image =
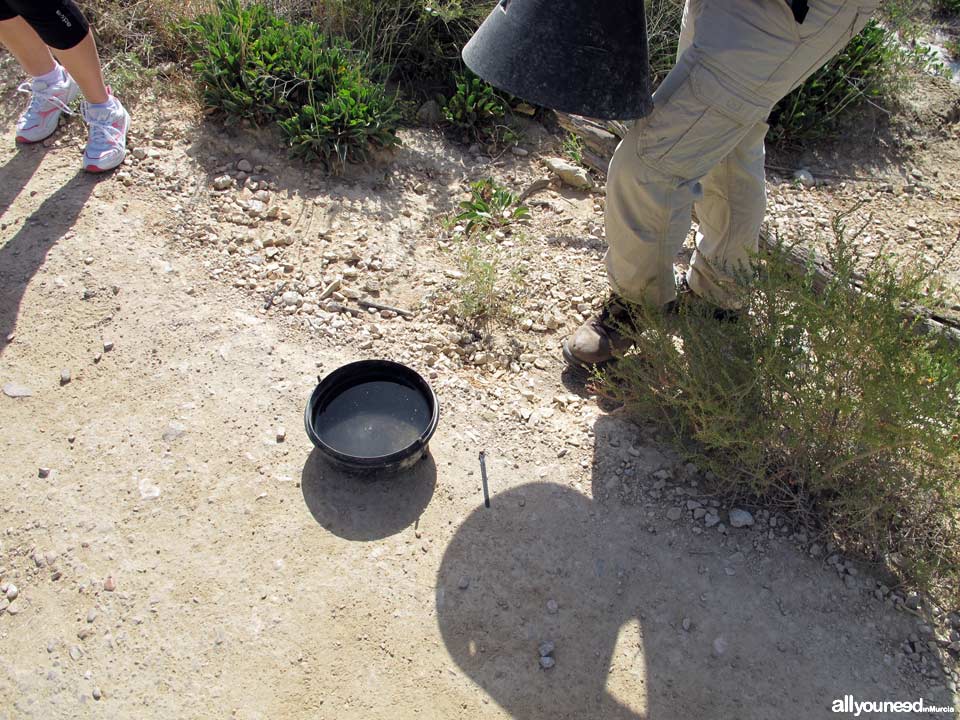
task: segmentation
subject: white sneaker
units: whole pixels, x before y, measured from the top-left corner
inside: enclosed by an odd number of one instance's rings
[[[103,172],[114,169],[122,163],[126,154],[126,141],[130,123],[130,116],[119,101],[112,94],[108,88],[110,106],[103,108],[94,108],[84,101],[83,106],[83,117],[89,127],[88,143],[84,153],[83,166],[89,172]]]
[[[23,143],[37,143],[51,136],[57,129],[61,113],[72,114],[68,107],[80,92],[79,87],[66,70],[62,70],[62,78],[60,82],[49,84],[37,79],[21,84],[17,90],[31,95],[28,107],[20,117],[17,126],[16,141]]]

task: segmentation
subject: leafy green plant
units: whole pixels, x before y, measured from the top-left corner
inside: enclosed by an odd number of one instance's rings
[[[400,119],[395,103],[383,87],[364,74],[364,63],[347,41],[326,36],[315,23],[286,20],[261,4],[245,6],[238,0],[219,0],[216,11],[202,15],[187,26],[190,50],[206,107],[221,112],[228,121],[247,120],[258,124],[278,123],[294,156],[340,163],[364,160],[372,147],[385,147],[396,143],[395,131]]]
[[[508,226],[530,218],[529,208],[520,202],[518,196],[489,178],[471,184],[470,191],[471,197],[460,205],[461,211],[456,217],[456,221],[465,224],[465,232],[468,236],[476,230],[487,231]]]
[[[692,302],[676,317],[665,317],[653,309],[637,308],[639,332],[625,328],[636,341],[636,350],[602,376],[607,391],[643,417],[659,417],[685,453],[714,474],[716,490],[767,502],[783,503],[813,518],[847,545],[881,562],[895,552],[904,559],[898,565],[915,583],[960,591],[960,350],[941,336],[921,333],[921,320],[906,319],[904,307],[928,307],[923,271],[899,273],[882,260],[874,260],[862,276],[856,271],[862,260],[839,217],[829,258],[835,274],[828,281],[789,262],[787,248],[777,248],[770,258],[754,267],[755,277],[744,279],[745,310],[739,323],[717,323],[710,308]],[[851,290],[856,279],[861,291]]]
[[[582,138],[575,133],[568,132],[562,143],[563,154],[573,162],[579,165],[583,165],[583,156],[584,144]]]
[[[468,137],[475,140],[493,137],[496,124],[506,116],[505,103],[493,87],[472,73],[466,72],[457,77],[456,90],[443,109],[444,117],[448,123]]]

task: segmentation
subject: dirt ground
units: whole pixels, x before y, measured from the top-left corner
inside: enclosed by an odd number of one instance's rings
[[[564,373],[557,343],[602,290],[602,196],[556,188],[537,196],[529,239],[502,238],[506,254],[529,267],[521,328],[490,339],[465,335],[437,306],[457,272],[438,219],[453,209],[469,181],[490,173],[517,188],[545,175],[536,155],[550,139],[532,127],[527,156],[477,157],[426,130],[408,130],[396,158],[351,177],[334,178],[285,160],[268,135],[226,131],[178,105],[143,96],[136,105],[130,164],[101,179],[79,171],[80,130],[75,120],[47,147],[14,148],[11,121],[0,147],[0,382],[31,391],[27,397],[0,396],[0,581],[17,592],[0,617],[0,718],[444,719],[828,718],[835,699],[955,702],[936,658],[934,630],[895,601],[891,589],[776,515],[757,510],[752,528],[728,527],[726,505],[702,491],[697,469],[681,463],[651,426],[638,426],[601,405]],[[348,361],[374,356],[407,361],[432,380],[444,411],[429,457],[413,472],[392,480],[359,482],[324,465],[301,430],[303,407],[319,376]],[[923,213],[938,238],[956,234],[956,164],[936,177],[920,209],[910,196],[850,183],[837,191],[772,185],[776,204],[801,195],[815,218],[843,199],[839,190],[885,193],[899,212]],[[334,278],[417,314],[414,318],[328,312],[318,297]],[[483,508],[478,459],[487,450],[493,506]],[[539,645],[554,642],[555,668],[541,669]],[[705,528],[702,508],[714,508],[725,521]],[[6,91],[2,116],[10,120],[18,103]],[[250,203],[262,189],[263,202],[271,219]],[[232,184],[216,191],[216,179],[228,174]],[[241,159],[253,169],[236,177]]]

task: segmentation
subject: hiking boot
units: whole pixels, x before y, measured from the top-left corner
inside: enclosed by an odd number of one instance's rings
[[[31,95],[28,106],[19,119],[17,125],[16,141],[25,144],[39,143],[49,137],[57,130],[62,112],[70,113],[69,106],[76,98],[80,91],[78,86],[71,76],[61,67],[61,80],[51,84],[35,78],[19,86],[18,91]]]
[[[628,309],[619,298],[614,297],[606,302],[601,312],[589,319],[569,337],[562,342],[563,356],[569,365],[586,370],[605,364],[622,355],[633,345],[633,341],[622,332],[634,326]]]
[[[104,172],[114,169],[122,163],[126,154],[126,143],[130,122],[130,116],[119,101],[113,95],[108,87],[108,103],[102,107],[83,103],[83,117],[89,128],[88,142],[83,157],[83,166],[87,171],[95,173]]]

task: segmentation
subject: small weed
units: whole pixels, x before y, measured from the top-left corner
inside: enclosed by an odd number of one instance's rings
[[[454,128],[462,133],[467,139],[474,140],[495,139],[497,125],[506,115],[505,103],[494,88],[472,73],[464,72],[458,76],[454,94],[446,103],[443,109],[444,118]]]
[[[104,65],[103,70],[106,82],[110,85],[113,93],[122,98],[138,95],[150,85],[157,77],[159,73],[155,68],[145,67],[139,55],[132,52],[115,53]]]
[[[456,221],[465,224],[465,232],[468,236],[477,230],[488,231],[509,226],[529,218],[530,212],[527,206],[519,202],[518,196],[507,189],[496,184],[493,180],[488,178],[471,184],[471,198],[461,203],[461,211],[456,217]]]
[[[562,143],[562,150],[564,155],[573,162],[579,165],[583,165],[583,154],[584,146],[582,138],[578,135],[572,132],[568,132]]]
[[[523,282],[523,269],[508,261],[503,250],[496,244],[479,245],[462,241],[457,250],[457,262],[462,276],[453,288],[448,310],[462,324],[473,327],[481,327],[495,321],[511,318],[522,294]]]

